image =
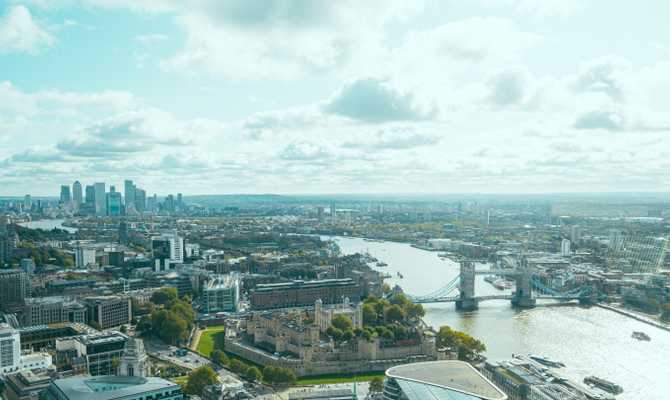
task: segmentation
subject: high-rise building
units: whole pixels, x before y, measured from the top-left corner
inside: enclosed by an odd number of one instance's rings
[[[19,331],[4,322],[0,325],[0,378],[8,373],[12,373],[29,369],[46,368],[51,366],[51,356],[43,353],[21,355],[21,343]]]
[[[118,236],[119,244],[126,245],[129,243],[128,229],[128,225],[125,221],[121,221],[119,224],[118,231]]]
[[[113,216],[118,216],[122,214],[122,198],[121,193],[116,191],[114,186],[110,186],[110,192],[106,196],[106,215]]]
[[[24,303],[25,298],[30,296],[30,291],[31,287],[29,275],[25,272],[17,269],[12,269],[8,270],[0,270],[0,308],[6,308],[15,305],[19,305]]]
[[[73,204],[75,208],[75,209],[79,209],[83,203],[82,185],[79,181],[75,181],[72,186]]]
[[[23,205],[24,211],[28,212],[29,211],[32,209],[32,199],[30,194],[26,194],[24,197]]]
[[[95,196],[94,194],[95,206],[95,214],[99,216],[105,215],[106,209],[106,194],[105,183],[101,182],[94,183],[94,190]]]
[[[137,212],[141,213],[145,211],[146,209],[146,202],[147,204],[146,195],[146,191],[142,189],[136,188],[135,193],[135,207]]]
[[[570,228],[570,241],[573,243],[578,243],[581,241],[582,233],[581,227],[578,225],[572,225]]]
[[[156,272],[165,271],[170,269],[170,243],[168,239],[163,237],[154,237],[151,242],[152,246],[152,258],[154,262],[154,269]]]
[[[95,209],[96,205],[95,198],[95,185],[85,185],[85,195],[84,202],[81,208],[81,212],[86,214],[91,215],[95,214]]]
[[[182,193],[178,193],[177,196],[177,201],[176,208],[178,211],[182,211],[184,209],[183,198]]]
[[[171,213],[175,211],[175,202],[173,194],[169,194],[166,198],[164,202],[164,211],[170,212]]]
[[[96,252],[95,248],[79,247],[74,250],[75,256],[75,266],[78,268],[86,268],[90,266],[96,266]]]
[[[156,212],[158,205],[157,195],[155,193],[154,195],[147,199],[147,210],[151,212]]]
[[[136,187],[132,180],[125,180],[124,185],[124,196],[126,212],[131,214],[135,211],[137,207],[135,202],[136,196],[135,197],[136,191]]]
[[[60,195],[60,204],[65,205],[69,205],[71,202],[71,196],[70,187],[67,185],[63,185],[61,186]]]
[[[33,259],[31,258],[24,258],[20,260],[20,269],[30,275],[34,273],[35,269],[35,263]]]
[[[567,239],[563,239],[561,245],[561,256],[565,257],[569,257],[571,254],[571,241]]]

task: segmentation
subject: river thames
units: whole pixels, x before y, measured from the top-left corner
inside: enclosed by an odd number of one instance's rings
[[[593,375],[607,379],[623,386],[624,392],[616,399],[633,400],[670,400],[670,332],[646,324],[625,316],[597,307],[583,307],[576,305],[553,305],[548,301],[531,310],[514,310],[505,299],[480,303],[479,310],[471,312],[457,312],[453,303],[425,304],[426,314],[424,320],[435,328],[444,325],[467,332],[483,341],[487,346],[486,356],[490,359],[511,358],[512,354],[540,354],[563,362],[567,365],[560,372],[580,383],[585,376]],[[436,253],[413,248],[409,244],[389,242],[371,242],[356,238],[335,238],[343,254],[369,251],[371,255],[389,265],[378,270],[391,274],[393,278],[385,280],[392,286],[398,283],[406,293],[417,295],[427,294],[441,287],[459,274],[458,263],[438,257]],[[505,294],[484,281],[482,276],[477,276],[476,295]],[[643,331],[653,338],[649,343],[631,338],[632,331]],[[399,271],[403,279],[396,277]]]

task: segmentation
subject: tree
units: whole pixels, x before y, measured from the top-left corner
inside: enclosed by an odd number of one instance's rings
[[[369,391],[372,393],[379,393],[383,392],[384,381],[382,377],[374,377],[370,382],[369,387]]]
[[[258,367],[253,366],[253,367],[248,368],[245,375],[248,380],[252,382],[254,382],[258,381],[262,378],[262,374]]]
[[[185,393],[190,395],[194,395],[201,396],[204,388],[209,385],[214,384],[218,382],[218,378],[216,374],[212,368],[206,365],[198,368],[191,372],[188,377],[187,382],[185,389]]]
[[[374,325],[376,324],[378,320],[377,315],[378,315],[375,309],[373,304],[365,303],[362,308],[363,322],[365,326],[370,325]]]
[[[127,327],[126,325],[122,325],[119,330],[122,333],[127,333]]]
[[[469,360],[477,358],[481,355],[480,354],[486,351],[486,347],[483,342],[478,340],[466,333],[454,330],[447,326],[442,326],[439,331],[437,336],[438,342],[438,346],[449,347],[457,350],[459,359],[464,360]]]
[[[171,344],[176,344],[187,339],[189,334],[187,322],[182,319],[178,316],[169,312],[157,332],[159,337],[164,341]],[[154,331],[156,330],[156,326],[154,326]]]
[[[243,374],[247,371],[248,367],[241,361],[237,359],[231,359],[229,365],[230,369],[235,373],[239,374]]]
[[[212,361],[221,366],[223,366],[228,365],[230,361],[226,354],[221,350],[217,349],[214,349],[210,355]]]
[[[153,303],[157,305],[161,305],[169,307],[174,301],[178,300],[178,293],[176,288],[172,287],[163,287],[153,293],[150,300]]]
[[[392,305],[385,310],[385,319],[388,321],[395,322],[399,322],[404,320],[406,315],[402,308],[398,305]]]
[[[341,314],[337,314],[332,318],[331,323],[332,326],[342,331],[353,329],[353,324],[351,320],[348,316]]]

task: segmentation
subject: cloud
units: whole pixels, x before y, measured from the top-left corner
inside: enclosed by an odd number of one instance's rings
[[[279,157],[284,160],[291,161],[312,161],[329,159],[334,155],[322,145],[314,142],[303,140],[291,143],[282,149],[279,154]]]
[[[573,84],[574,88],[579,92],[584,92],[603,93],[614,100],[619,101],[623,100],[625,91],[626,77],[631,71],[631,65],[627,60],[620,58],[609,57],[594,60],[584,65]]]
[[[5,53],[20,53],[37,54],[42,49],[50,46],[55,42],[55,38],[33,18],[28,8],[22,5],[16,5],[9,8],[4,16],[0,17],[0,54]]]
[[[380,150],[405,150],[424,146],[435,145],[441,140],[437,135],[415,132],[413,128],[409,127],[394,127],[394,128],[379,130],[373,135],[372,140],[362,141],[349,141],[342,144],[342,148],[353,149]]]
[[[17,154],[12,155],[8,160],[9,162],[18,163],[47,163],[68,161],[64,155],[56,149],[52,148],[33,148]]]
[[[597,110],[584,113],[578,116],[574,123],[574,127],[577,129],[586,130],[600,129],[610,131],[620,131],[624,130],[624,119],[622,113],[615,111],[609,111]]]
[[[151,150],[160,145],[165,146],[181,146],[190,144],[189,138],[184,137],[186,133],[182,125],[168,114],[158,110],[145,110],[125,113],[109,118],[87,127],[77,133],[74,137],[61,141],[57,145],[58,149],[72,156],[79,157],[104,158],[109,157],[119,157],[129,153],[137,153]]]
[[[371,123],[379,123],[393,121],[425,120],[435,116],[435,110],[425,111],[420,109],[415,103],[411,94],[401,92],[391,86],[388,81],[375,78],[360,78],[348,83],[335,94],[322,108],[324,112],[341,116],[360,121]]]
[[[320,122],[324,122],[328,118],[321,114],[318,110],[308,107],[290,109],[257,113],[251,116],[242,121],[242,128],[248,137],[255,140],[267,138],[272,136],[280,131],[290,129],[305,129],[313,126]]]
[[[501,72],[489,79],[488,86],[489,91],[487,99],[493,105],[501,107],[517,105],[523,101],[526,89],[527,79],[523,71],[517,70],[509,70]]]

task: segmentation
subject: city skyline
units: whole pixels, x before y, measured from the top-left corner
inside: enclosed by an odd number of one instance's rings
[[[478,193],[667,192],[670,154],[663,144],[669,131],[670,45],[665,37],[664,3],[656,0],[644,7],[631,3],[614,6],[604,1],[479,0],[471,2],[368,2],[306,3],[298,1],[187,1],[19,0],[0,3],[0,196],[57,195],[60,185],[80,182],[142,181],[148,193],[220,194],[243,193]]]

